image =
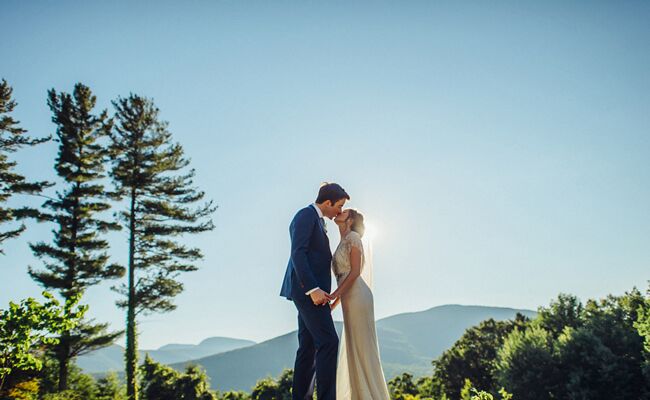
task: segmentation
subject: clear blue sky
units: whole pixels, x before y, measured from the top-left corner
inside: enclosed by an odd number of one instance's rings
[[[178,297],[176,312],[142,318],[140,345],[147,349],[171,342],[193,343],[217,335],[263,340],[296,328],[294,305],[278,296],[289,250],[288,225],[295,211],[313,201],[321,180],[339,181],[352,195],[351,206],[361,209],[379,230],[375,243],[376,317],[452,303],[537,308],[564,291],[586,299],[647,287],[650,272],[650,3],[625,1],[369,2],[318,1],[48,2],[6,0],[0,3],[1,74],[14,88],[17,117],[33,136],[54,133],[46,100],[47,88],[70,92],[79,80],[94,90],[101,108],[110,107],[110,100],[133,93],[152,97],[197,170],[197,182],[220,207],[215,214],[216,231],[185,240],[204,249],[200,270],[182,277],[187,290]],[[41,267],[26,243],[52,239],[51,226],[31,224],[25,236],[8,243],[0,272],[0,305],[41,292],[26,274],[27,266]],[[55,143],[17,154],[20,170],[33,179],[54,179]],[[105,285],[91,289],[86,298],[93,316],[118,328],[126,318],[114,305],[116,295]],[[125,233],[111,236],[113,260],[126,261]],[[332,244],[339,240],[333,224],[329,223]]]

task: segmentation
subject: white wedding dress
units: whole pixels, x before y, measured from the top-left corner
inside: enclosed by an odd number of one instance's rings
[[[344,321],[338,357],[336,393],[337,400],[389,400],[390,398],[381,364],[375,324],[373,295],[370,288],[371,282],[365,282],[363,273],[341,298],[341,303]],[[333,256],[332,267],[339,286],[351,271],[350,256],[351,246],[357,247],[362,253],[362,272],[364,267],[364,250],[360,235],[352,230],[340,242]]]

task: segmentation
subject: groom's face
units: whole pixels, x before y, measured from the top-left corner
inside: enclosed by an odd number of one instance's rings
[[[332,219],[339,215],[342,211],[346,201],[346,199],[341,199],[339,200],[333,204],[329,201],[325,202],[329,205],[324,212],[324,215],[329,218]]]

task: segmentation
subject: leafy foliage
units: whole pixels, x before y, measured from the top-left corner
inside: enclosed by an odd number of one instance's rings
[[[644,341],[644,365],[643,369],[646,382],[650,382],[650,284],[647,290],[644,304],[638,308],[638,317],[634,324],[635,327]]]
[[[55,358],[51,357],[48,351],[43,358],[43,367],[38,376],[40,385],[39,393],[42,398],[47,398],[59,396],[64,393],[71,398],[90,399],[95,399],[99,389],[96,380],[91,376],[82,372],[80,368],[73,363],[69,364],[67,380],[67,389],[61,390],[59,385],[60,371],[59,361]]]
[[[409,395],[414,395],[418,394],[418,389],[413,381],[413,376],[408,373],[404,373],[401,375],[395,377],[388,382],[388,386],[391,397],[396,400],[401,400],[405,399]]]
[[[0,393],[0,399],[5,400],[33,400],[37,399],[39,387],[38,379],[32,378],[27,380],[21,381],[17,383],[4,392],[5,394]]]
[[[58,343],[59,338],[52,336],[71,329],[78,323],[87,310],[87,306],[78,306],[79,296],[73,296],[63,305],[48,292],[42,292],[46,300],[43,305],[33,298],[24,299],[20,304],[10,302],[8,310],[0,310],[0,393],[11,389],[22,382],[26,382],[34,377],[28,373],[41,370],[43,364],[42,357],[46,345],[54,345]]]
[[[524,330],[515,329],[505,340],[503,346],[499,351],[497,365],[499,380],[503,385],[511,390],[515,396],[525,395],[527,399],[535,400],[548,399],[555,389],[554,385],[559,372],[554,361],[551,337],[547,331],[537,325]]]
[[[479,390],[474,387],[469,379],[465,379],[463,387],[460,392],[461,400],[494,400],[494,396],[490,393],[482,390]],[[502,400],[512,400],[512,394],[508,393],[505,389],[501,388],[498,392],[500,395]]]
[[[433,393],[446,396],[452,399],[456,398],[465,384],[465,379],[469,379],[479,387],[494,393],[498,390],[499,386],[496,380],[496,360],[497,352],[503,343],[506,336],[516,328],[522,329],[526,327],[529,322],[528,318],[518,313],[513,321],[496,321],[492,319],[485,320],[475,327],[469,328],[453,346],[447,350],[437,359],[433,361],[434,371],[432,382]]]
[[[221,400],[250,400],[250,396],[248,393],[241,391],[227,391],[220,395],[218,395],[218,399]]]
[[[146,400],[217,400],[216,393],[210,391],[207,377],[204,371],[194,364],[187,367],[184,373],[179,372],[167,366],[157,363],[147,355],[141,368],[142,372],[142,397]]]
[[[554,339],[557,339],[563,332],[566,327],[577,328],[581,326],[584,322],[584,312],[583,305],[577,297],[572,295],[562,293],[558,295],[557,299],[551,301],[549,307],[541,307],[538,311],[538,315],[536,323],[545,331],[551,334]]]
[[[253,389],[251,395],[252,400],[291,400],[291,391],[293,376],[293,370],[289,369],[285,369],[278,378],[277,381],[271,377],[269,377],[259,380]]]
[[[470,396],[473,385],[468,385],[466,379],[485,390],[486,395],[495,396],[504,386],[515,398],[538,399],[560,398],[565,399],[636,399],[650,396],[650,381],[648,377],[648,349],[643,347],[648,331],[648,295],[644,296],[635,288],[621,296],[608,296],[599,300],[588,300],[584,306],[574,295],[561,294],[546,307],[540,307],[537,317],[530,322],[522,318],[499,323],[489,320],[467,330],[459,340],[433,363],[435,368],[432,378],[433,393],[454,400]]]
[[[125,387],[118,377],[115,372],[112,372],[103,377],[97,380],[97,389],[96,400],[126,400],[126,392]]]

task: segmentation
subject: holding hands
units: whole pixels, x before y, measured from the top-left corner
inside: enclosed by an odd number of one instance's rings
[[[310,296],[314,305],[320,306],[329,305],[331,310],[333,311],[340,302],[340,298],[337,294],[336,291],[330,294],[320,289],[318,289],[311,293],[310,292]]]
[[[334,297],[329,294],[321,289],[316,289],[316,290],[310,293],[310,296],[312,301],[314,305],[325,305],[329,303],[329,301],[334,300]]]

